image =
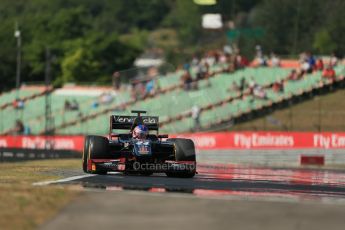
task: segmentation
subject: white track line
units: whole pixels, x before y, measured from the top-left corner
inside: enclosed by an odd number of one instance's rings
[[[95,176],[95,174],[85,174],[87,175],[82,175],[70,177],[62,179],[57,180],[49,181],[36,182],[31,185],[38,186],[43,186],[51,184],[60,183],[76,180],[89,177]]]

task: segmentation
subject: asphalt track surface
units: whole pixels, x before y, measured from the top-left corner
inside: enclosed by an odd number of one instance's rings
[[[69,205],[55,218],[43,225],[41,229],[106,229],[111,228],[138,229],[229,229],[233,228],[240,229],[344,229],[345,223],[344,213],[345,209],[345,171],[303,169],[280,169],[262,168],[233,165],[211,165],[199,164],[198,169],[199,174],[191,179],[169,178],[162,174],[150,176],[131,176],[115,173],[104,175],[97,175],[58,182],[63,185],[79,185],[85,192],[74,202]]]

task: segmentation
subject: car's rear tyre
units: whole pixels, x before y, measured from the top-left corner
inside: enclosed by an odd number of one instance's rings
[[[169,138],[171,139],[167,139],[167,141],[174,143],[175,149],[175,160],[178,161],[196,161],[195,148],[194,142],[193,141],[189,139],[179,138]]]
[[[82,167],[84,172],[86,173],[88,172],[87,169],[88,154],[89,150],[89,146],[90,138],[92,136],[86,136],[84,140],[84,145],[82,159]]]
[[[195,146],[193,141],[189,139],[177,138],[171,138],[166,140],[174,143],[175,153],[175,160],[178,161],[191,161],[195,163],[196,166],[196,163]],[[194,169],[186,171],[178,172],[168,172],[165,174],[169,177],[190,178],[195,176],[196,172],[196,168],[194,168]]]
[[[85,139],[84,144],[83,163],[83,170],[87,172],[87,173],[100,174],[106,174],[107,172],[106,170],[102,169],[97,169],[93,171],[87,169],[87,163],[89,159],[106,159],[110,158],[109,153],[109,142],[107,138],[100,136],[87,136]],[[85,167],[86,170],[84,170]]]

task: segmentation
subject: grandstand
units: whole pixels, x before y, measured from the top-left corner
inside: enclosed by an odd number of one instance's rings
[[[334,82],[323,82],[321,72],[314,72],[305,76],[299,81],[287,81],[286,77],[292,69],[275,67],[251,67],[240,69],[232,73],[224,72],[224,66],[216,66],[211,69],[212,77],[205,80],[195,81],[198,85],[198,90],[183,90],[180,78],[182,71],[178,71],[163,76],[159,76],[158,80],[161,90],[149,97],[139,100],[132,99],[129,91],[125,89],[115,92],[109,87],[84,87],[68,86],[60,89],[56,89],[51,93],[52,111],[54,119],[55,133],[62,134],[84,134],[88,133],[99,134],[107,134],[109,115],[116,113],[127,114],[134,109],[145,109],[148,113],[160,116],[162,132],[172,133],[189,132],[194,131],[194,121],[191,116],[191,108],[196,105],[201,109],[200,124],[200,130],[207,130],[215,128],[221,125],[251,119],[258,115],[258,111],[269,108],[295,97],[301,97],[305,94],[343,80],[343,66],[339,65],[336,69],[338,79]],[[21,119],[31,130],[32,134],[44,133],[45,109],[45,98],[41,91],[23,89],[19,91],[21,97],[26,98],[25,108],[21,110],[15,109],[11,106],[4,107],[1,111],[2,117],[0,127],[1,133],[5,133],[13,127],[16,119]],[[238,85],[243,77],[247,82],[254,81],[264,88],[267,94],[267,99],[255,98],[248,89],[241,93],[228,89],[235,81]],[[94,106],[104,92],[110,92],[113,98],[110,102]],[[11,103],[14,98],[14,91],[0,96],[2,105]],[[77,102],[79,106],[78,110],[65,111],[64,104],[66,100]],[[272,90],[271,84],[285,80],[284,92],[276,92]]]
[[[45,87],[41,86],[34,86],[32,87],[28,86],[24,86],[19,89],[14,89],[8,92],[7,92],[0,94],[0,108],[3,110],[11,106],[13,102],[17,99],[19,99],[25,102],[26,101],[43,95],[46,91]]]
[[[19,90],[15,89],[0,95],[0,114],[1,120],[0,127],[1,133],[6,133],[6,130],[13,127],[16,119],[22,119],[24,114],[29,115],[31,111],[30,112],[30,107],[25,106],[28,104],[31,104],[31,102],[37,100],[42,99],[45,94],[52,91],[51,87],[47,89],[43,86],[22,86]],[[19,100],[24,103],[24,109],[15,109],[15,102]],[[36,108],[37,109],[41,108],[43,104],[40,103]],[[41,113],[38,112],[37,115]]]
[[[244,98],[238,97],[235,99],[220,101],[204,107],[200,120],[202,129],[209,130],[216,127],[230,122],[231,125],[235,120],[240,121],[245,116],[247,116],[245,120],[255,118],[259,111],[265,108],[272,109],[277,104],[285,102],[297,97],[301,97],[305,94],[310,93],[314,90],[326,87],[333,83],[329,82],[325,84],[320,83],[321,81],[321,73],[316,73],[305,76],[301,81],[289,81],[285,83],[285,90],[281,93],[276,93],[271,89],[267,89],[268,100],[255,98],[248,93]],[[180,117],[173,122],[170,122],[162,127],[169,132],[175,131],[176,132],[188,132],[193,131],[194,122],[189,113],[182,117]],[[344,81],[344,76],[339,74],[343,72],[343,67],[338,67],[337,71],[339,75],[335,83]],[[272,83],[277,80],[273,77],[271,79]],[[262,76],[268,76],[267,74]],[[259,78],[258,76],[255,80]]]
[[[180,78],[182,73],[180,70],[175,73],[169,74],[166,76],[158,76],[158,83],[160,86],[162,82],[164,86],[154,94],[150,95],[145,99],[137,101],[133,99],[127,100],[117,104],[109,104],[97,110],[95,110],[84,116],[75,118],[68,121],[62,124],[57,126],[56,128],[62,130],[70,127],[76,125],[81,125],[80,129],[87,133],[89,129],[94,130],[94,124],[90,120],[98,118],[98,120],[100,116],[104,116],[108,118],[110,114],[117,113],[130,113],[130,110],[140,107],[151,108],[146,110],[150,111],[159,110],[159,104],[162,99],[170,100],[171,95],[175,95],[183,87],[183,83],[180,82]],[[218,65],[211,68],[210,76],[217,76],[217,73],[223,72],[223,66]],[[67,133],[74,133],[73,128]],[[106,128],[102,130],[108,130],[107,126],[105,126]],[[162,114],[162,116],[167,116],[167,114]],[[157,114],[160,115],[160,113]]]
[[[99,96],[104,92],[111,90],[110,88],[93,89],[91,90],[87,87],[69,87],[55,90],[51,94],[51,107],[55,125],[58,125],[71,119],[77,119],[82,114],[89,114],[93,109],[92,104],[98,100]],[[1,110],[1,115],[4,117],[1,121],[1,132],[5,133],[13,127],[16,119],[22,120],[25,124],[29,126],[33,134],[41,133],[44,128],[45,114],[45,99],[44,94],[26,101],[24,109],[16,109],[9,105],[6,109]],[[65,111],[64,104],[66,100],[78,102],[79,110]],[[116,104],[128,100],[130,94],[126,93],[122,93],[114,96],[115,99],[112,103]],[[22,93],[23,89],[19,91]]]

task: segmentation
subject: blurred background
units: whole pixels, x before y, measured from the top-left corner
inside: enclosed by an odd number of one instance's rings
[[[118,1],[102,0],[50,0],[15,1],[0,0],[0,107],[0,133],[5,135],[16,134],[34,135],[41,134],[106,134],[108,130],[108,116],[115,113],[126,114],[133,109],[145,109],[151,115],[160,115],[162,133],[184,133],[206,131],[252,130],[301,131],[345,131],[343,80],[344,76],[345,24],[343,17],[345,6],[344,1],[260,0],[145,0]]]
[[[311,229],[342,229],[345,191],[345,63],[344,59],[345,45],[345,0],[302,0],[0,0],[0,229],[34,229],[54,217],[59,211],[67,225],[47,225],[41,229],[89,229],[95,226],[120,226],[144,229],[183,229],[195,226],[207,229],[229,229],[229,225],[241,229]],[[122,175],[90,175],[82,172],[81,161],[85,135],[107,135],[109,131],[109,116],[115,114],[129,115],[134,109],[147,111],[147,115],[159,116],[161,134],[192,139],[195,144],[199,175],[192,179],[167,178],[159,174],[151,177],[142,177]],[[208,196],[225,195],[246,197],[243,199],[198,199],[201,194]],[[126,189],[141,190],[162,193],[156,196],[127,194]],[[273,196],[268,203],[256,203],[254,199]],[[81,192],[80,201],[71,202]],[[102,188],[105,192],[94,192],[94,188]],[[181,199],[183,191],[191,196]],[[180,193],[169,197],[169,191]],[[41,186],[61,182],[56,186]],[[302,202],[309,197],[309,203]]]

